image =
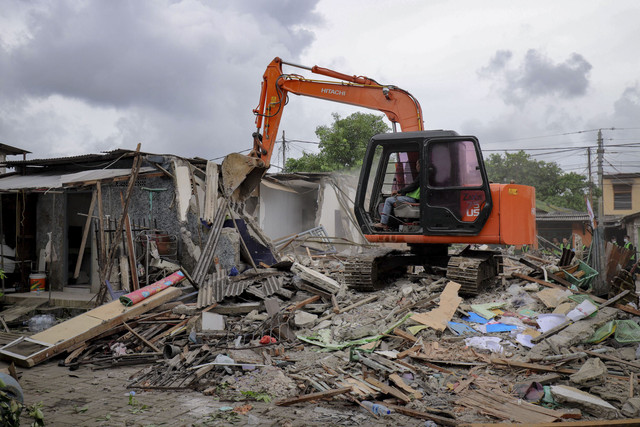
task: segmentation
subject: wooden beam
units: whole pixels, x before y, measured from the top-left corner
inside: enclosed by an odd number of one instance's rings
[[[560,289],[568,289],[566,287],[548,282],[540,279],[538,279],[518,273],[512,273],[512,276],[525,280],[537,283],[548,287]],[[619,304],[615,304],[614,307],[618,309],[637,316],[640,316],[640,310],[634,308],[628,305]],[[576,293],[587,295],[594,301],[600,303],[605,303],[607,300],[585,292],[576,292],[570,289],[571,292]]]
[[[534,270],[546,275],[557,282],[567,287],[571,287],[572,283],[556,275],[545,270],[541,267],[521,257],[519,261],[520,262],[528,267],[533,268]]]
[[[405,402],[405,403],[409,403],[411,400],[407,395],[403,393],[399,390],[395,388],[383,383],[372,377],[367,377],[363,379],[368,383],[380,389],[382,393],[390,395],[395,397]]]
[[[397,405],[387,404],[386,406],[391,409],[401,414],[415,418],[432,420],[439,424],[446,426],[456,426],[459,424],[456,420],[416,410]]]
[[[292,312],[301,308],[320,299],[320,295],[315,295],[287,308],[287,310]]]
[[[126,329],[127,329],[145,344],[152,349],[157,353],[162,353],[158,347],[157,347],[142,336],[133,329],[125,322],[122,322]]]
[[[79,251],[73,278],[77,279],[79,275],[84,253],[85,248],[91,224],[91,221],[97,197],[97,192],[94,190],[92,194],[92,198],[90,204],[86,221],[84,226],[83,235]]]
[[[313,393],[293,398],[282,400],[274,403],[278,406],[287,406],[299,403],[315,400],[327,398],[351,392],[353,387],[341,387],[343,388],[334,389],[321,392]]]
[[[126,237],[126,241],[130,271],[130,274],[132,283],[132,287],[134,291],[139,289],[139,282],[136,265],[136,256],[135,258],[133,239],[131,226],[130,219],[128,213],[126,213],[124,222]],[[147,244],[151,244],[148,241]]]

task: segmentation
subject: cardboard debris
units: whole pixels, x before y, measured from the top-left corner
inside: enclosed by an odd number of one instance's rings
[[[441,295],[438,308],[435,309],[427,313],[414,314],[411,319],[439,331],[443,331],[447,326],[447,322],[449,322],[453,316],[462,300],[462,298],[458,296],[458,291],[462,285],[452,281],[451,280],[446,286]]]

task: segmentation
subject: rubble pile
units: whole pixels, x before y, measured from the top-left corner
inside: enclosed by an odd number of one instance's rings
[[[212,273],[205,287],[186,286],[179,300],[164,304],[90,340],[60,361],[72,369],[88,366],[98,369],[135,364],[145,364],[129,381],[129,389],[154,390],[194,389],[221,401],[269,399],[268,413],[286,418],[282,408],[313,405],[313,411],[336,423],[368,424],[372,418],[393,417],[400,425],[426,419],[438,425],[507,421],[523,423],[630,418],[640,417],[638,385],[640,330],[636,296],[630,304],[628,288],[605,301],[568,282],[555,257],[526,254],[520,258],[503,254],[503,271],[494,286],[473,297],[459,296],[460,284],[417,268],[396,280],[394,284],[377,292],[363,293],[347,289],[341,278],[347,257],[336,255],[295,256],[296,261],[284,261],[269,267],[250,268],[234,277]]]

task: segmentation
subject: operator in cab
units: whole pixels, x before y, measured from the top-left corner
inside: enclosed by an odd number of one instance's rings
[[[380,230],[388,230],[389,228],[388,222],[393,208],[397,202],[417,203],[420,198],[420,181],[419,177],[420,169],[420,159],[416,163],[416,170],[419,174],[412,183],[397,191],[393,190],[391,196],[385,200],[383,209],[381,215],[381,222],[372,225],[373,227]]]

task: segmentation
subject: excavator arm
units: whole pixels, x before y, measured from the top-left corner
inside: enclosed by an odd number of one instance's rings
[[[403,131],[416,131],[424,129],[420,103],[408,92],[393,85],[382,85],[370,78],[362,76],[352,76],[318,66],[307,67],[285,62],[276,57],[267,67],[264,73],[258,107],[253,110],[256,117],[256,130],[253,134],[253,147],[248,156],[234,153],[226,157],[223,163],[223,184],[226,192],[235,200],[243,200],[251,194],[270,165],[280,123],[284,109],[288,102],[289,93],[357,106],[381,111],[391,121],[395,132],[398,123]],[[296,74],[284,74],[282,68],[283,64],[308,70],[315,74],[329,77],[337,80],[312,80]]]

